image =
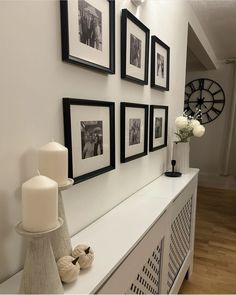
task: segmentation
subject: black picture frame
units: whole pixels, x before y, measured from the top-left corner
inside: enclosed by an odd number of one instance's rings
[[[170,49],[168,45],[167,45],[156,36],[152,36],[151,39],[151,87],[160,90],[165,91],[169,91],[170,70]],[[156,48],[156,43],[166,51],[166,60],[167,58],[166,65],[166,70],[165,81],[165,85],[161,85],[156,82],[157,63],[157,59],[156,54],[157,53]]]
[[[109,2],[109,65],[108,67],[95,62],[92,62],[77,56],[72,55],[70,51],[69,25],[68,5],[71,0],[60,0],[61,25],[61,31],[62,53],[62,60],[71,63],[83,66],[103,72],[110,74],[115,74],[115,0],[102,0]]]
[[[129,11],[126,9],[122,9],[121,22],[121,78],[142,85],[147,85],[148,83],[148,76],[149,56],[149,48],[150,34],[150,30],[138,19]],[[127,48],[127,20],[129,20],[136,25],[138,29],[143,31],[145,34],[145,53],[143,74],[144,78],[142,79],[133,76],[128,73],[127,72],[126,62],[128,57]],[[133,37],[139,40],[140,43],[140,41],[137,37]]]
[[[150,108],[150,119],[149,138],[149,151],[152,152],[163,148],[167,146],[168,126],[168,106],[156,105],[151,105]],[[164,114],[164,123],[165,124],[161,123],[161,129],[160,133],[164,136],[159,137],[161,135],[158,135],[156,136],[160,138],[161,139],[155,140],[160,141],[160,144],[156,143],[154,145],[154,136],[155,138],[154,131],[154,114],[155,110],[163,110]],[[162,127],[163,125],[163,129]]]
[[[148,151],[147,147],[148,139],[148,109],[149,109],[148,105],[142,104],[123,102],[121,102],[120,107],[120,139],[121,137],[120,144],[120,151],[121,151],[120,155],[121,163],[125,163],[147,155]],[[139,109],[143,109],[144,111],[144,116],[143,121],[144,125],[143,136],[143,151],[140,152],[136,154],[134,154],[130,156],[126,156],[126,109],[128,108]]]
[[[68,149],[68,158],[69,162],[68,165],[69,177],[74,179],[74,183],[76,184],[112,170],[115,169],[115,103],[113,102],[102,101],[82,99],[70,98],[63,98],[63,104],[64,126],[64,133],[65,145]],[[107,128],[109,131],[107,135],[107,142],[106,146],[110,146],[109,152],[106,153],[106,157],[109,162],[109,164],[97,169],[88,172],[80,175],[76,175],[74,171],[73,163],[75,162],[75,156],[79,159],[78,163],[76,161],[76,165],[83,162],[85,158],[83,158],[82,154],[83,152],[82,135],[77,137],[81,139],[76,140],[72,129],[80,124],[75,124],[75,121],[80,119],[79,118],[72,115],[72,106],[78,106],[78,108],[74,109],[76,111],[85,112],[83,110],[79,110],[79,105],[83,107],[87,106],[90,114],[93,107],[96,114],[96,109],[102,107],[98,110],[102,112],[102,108],[108,108],[109,118],[106,120],[109,121]],[[80,125],[80,132],[77,126],[78,133],[82,134],[82,123],[86,123],[81,118]],[[95,160],[99,157],[93,156],[88,157],[90,161],[94,161],[94,165],[97,165]],[[76,141],[78,149],[76,150],[77,154],[76,154],[72,147],[76,146]],[[80,158],[78,154],[81,146]],[[102,141],[105,135],[102,132]],[[105,151],[99,155],[105,155]],[[101,145],[105,146],[103,141]],[[96,121],[94,118],[94,122],[100,122]],[[88,122],[92,122],[89,119]]]

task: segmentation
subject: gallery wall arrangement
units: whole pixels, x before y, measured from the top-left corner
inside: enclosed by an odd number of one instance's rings
[[[90,100],[70,98],[63,98],[64,128],[65,145],[68,149],[69,157],[69,177],[73,178],[75,184],[115,169],[115,103],[96,100]],[[148,123],[149,105],[136,103],[122,102],[120,105],[120,160],[122,164],[144,156],[148,154]],[[150,152],[158,150],[167,146],[168,112],[168,106],[150,105],[150,112],[149,147]]]
[[[77,1],[67,0],[60,0],[61,20],[62,59],[62,60],[72,63],[77,64],[108,73],[115,74],[115,0],[106,0],[98,1],[92,0],[88,2],[84,0]],[[127,9],[122,9],[121,14],[121,45],[120,49],[121,63],[121,78],[142,85],[148,85],[150,31],[142,22]],[[151,38],[151,87],[164,91],[169,91],[170,47],[157,37],[153,35]]]
[[[75,184],[109,171],[115,169],[115,124],[114,113],[115,103],[102,101],[64,98],[63,103],[65,144],[69,150],[69,177],[73,178]],[[115,1],[109,0],[96,1],[92,0],[88,1],[84,0],[77,1],[65,0],[60,1],[61,17],[62,59],[75,64],[87,66],[91,69],[99,70],[108,73],[115,74]],[[135,16],[127,9],[121,9],[121,45],[120,49],[121,59],[121,78],[142,85],[148,85],[150,30]],[[120,162],[124,163],[139,158],[148,154],[148,116],[149,106],[145,104],[139,104],[137,98],[134,103],[121,102],[120,125],[121,129],[120,134]],[[169,91],[170,48],[154,34],[151,39],[151,87],[164,91]],[[159,106],[151,105],[150,110],[149,151],[152,152],[167,146],[168,106]]]

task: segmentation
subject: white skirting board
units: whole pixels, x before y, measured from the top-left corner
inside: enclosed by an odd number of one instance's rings
[[[100,293],[118,293],[115,285],[121,285],[123,292],[136,293],[136,288],[145,287],[145,292],[151,291],[161,293],[166,293],[167,289],[169,256],[170,252],[171,230],[171,225],[191,197],[191,218],[190,241],[189,248],[187,253],[170,290],[170,293],[177,293],[187,271],[191,274],[193,257],[195,219],[196,199],[198,169],[190,169],[190,172],[179,178],[168,178],[163,175],[145,187],[140,190],[102,217],[76,235],[72,239],[72,247],[81,244],[88,244],[95,250],[95,259],[91,268],[81,273],[78,279],[75,283],[64,285],[65,293],[77,293],[81,294]],[[0,294],[17,293],[19,286],[21,275],[21,271],[14,276],[0,285]],[[175,255],[179,251],[182,256],[186,254],[184,243],[188,244],[185,236],[183,241],[176,244]],[[183,224],[184,232],[188,232],[184,223],[184,219],[188,220],[187,206],[183,211],[183,217],[177,223],[180,232]],[[117,275],[125,265],[129,265],[129,260],[131,261],[128,276]],[[110,284],[114,276],[123,281],[123,284]],[[146,280],[146,286],[144,278],[147,274],[150,278],[150,285]],[[133,282],[132,292],[130,290]]]

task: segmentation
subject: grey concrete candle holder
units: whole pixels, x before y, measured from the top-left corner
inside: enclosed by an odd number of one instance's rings
[[[63,224],[63,220],[59,218],[57,227],[51,230],[43,232],[36,233],[25,231],[22,226],[22,223],[19,223],[16,227],[16,231],[22,236],[30,238],[29,245],[24,266],[24,268],[19,291],[20,294],[63,294],[64,290],[61,282],[53,252],[50,241],[49,234],[58,230]]]
[[[74,181],[73,179],[68,179],[68,183],[63,186],[59,186],[58,203],[58,213],[59,217],[63,219],[64,221],[63,225],[56,231],[51,233],[50,236],[52,246],[54,254],[56,261],[60,258],[64,256],[71,255],[72,251],[71,239],[70,239],[67,222],[66,218],[65,213],[62,195],[61,192],[68,189],[73,185]]]

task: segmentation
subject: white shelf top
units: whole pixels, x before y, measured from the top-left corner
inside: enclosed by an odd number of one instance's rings
[[[179,178],[168,178],[163,175],[144,187],[110,211],[73,237],[72,242],[73,247],[79,244],[87,244],[92,247],[95,253],[95,259],[91,268],[87,270],[81,271],[80,275],[77,281],[73,283],[64,285],[65,289],[65,293],[76,293],[85,294],[94,293],[101,286],[117,267],[125,258],[146,233],[159,217],[166,209],[174,198],[178,196],[187,185],[198,173],[199,169],[191,169],[188,174],[184,174]],[[22,271],[0,284],[0,294],[14,294],[18,292]]]

